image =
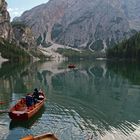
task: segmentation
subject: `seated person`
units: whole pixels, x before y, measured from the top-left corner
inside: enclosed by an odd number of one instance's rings
[[[37,102],[39,99],[39,92],[37,88],[35,88],[32,96],[35,104],[36,102],[37,104]]]
[[[27,107],[29,107],[33,105],[33,97],[29,94],[27,94],[26,97],[26,103]]]

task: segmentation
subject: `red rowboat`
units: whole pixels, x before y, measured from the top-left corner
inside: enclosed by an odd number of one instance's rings
[[[35,137],[31,135],[29,136],[27,136],[19,140],[59,140],[54,136],[55,135],[50,133],[46,133],[41,135],[35,136]]]
[[[73,64],[71,64],[67,66],[69,67],[67,68],[75,68],[77,66]]]
[[[17,104],[12,107],[9,112],[9,115],[12,120],[27,120],[29,119],[37,113],[41,108],[44,104],[45,100],[45,96],[43,92],[40,94],[40,100],[38,100],[38,102],[36,104],[29,107],[26,106],[26,99],[24,98],[20,99],[17,103]]]

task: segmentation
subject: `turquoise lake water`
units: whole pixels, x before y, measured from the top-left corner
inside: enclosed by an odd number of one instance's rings
[[[23,65],[5,63],[0,68],[0,101],[5,103],[0,105],[0,110],[7,110],[19,99],[28,93],[32,92],[35,87],[43,89],[46,94],[47,98],[44,106],[37,115],[36,115],[30,120],[26,122],[15,122],[10,119],[7,113],[0,113],[0,140],[17,140],[27,135],[31,134],[35,135],[47,132],[52,132],[61,140],[140,140],[140,65],[135,63],[125,62],[113,62],[99,61],[57,62],[53,61],[51,62],[37,62],[33,64]],[[76,69],[67,69],[70,63],[76,64]]]

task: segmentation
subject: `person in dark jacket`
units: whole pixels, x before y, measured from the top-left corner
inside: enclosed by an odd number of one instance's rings
[[[39,92],[37,88],[35,88],[32,96],[33,96],[34,103],[38,103],[37,102],[39,98]]]
[[[29,94],[27,94],[26,97],[26,103],[27,107],[29,107],[33,105],[33,97]]]

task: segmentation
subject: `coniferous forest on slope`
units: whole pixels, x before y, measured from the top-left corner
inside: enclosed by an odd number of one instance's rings
[[[107,57],[110,58],[124,59],[137,60],[140,58],[140,33],[138,33],[136,34],[130,38],[121,42],[122,43],[119,43],[113,47],[108,49],[107,52]]]

